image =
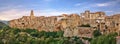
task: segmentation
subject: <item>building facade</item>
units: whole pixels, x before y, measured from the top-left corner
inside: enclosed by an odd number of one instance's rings
[[[24,29],[28,28],[33,29],[37,29],[39,31],[57,31],[61,30],[64,31],[64,36],[67,37],[77,36],[80,37],[92,37],[92,35],[93,31],[97,29],[100,30],[104,35],[104,33],[117,32],[119,33],[120,31],[119,32],[120,28],[120,24],[119,26],[120,22],[120,15],[106,16],[104,12],[93,12],[93,13],[89,11],[88,10],[83,13],[79,14],[81,15],[76,14],[72,14],[68,15],[69,14],[65,14],[58,16],[51,16],[47,17],[43,16],[37,16],[39,17],[34,16],[34,13],[32,9],[30,16],[24,16],[21,18],[12,20],[9,22],[9,26],[13,28],[17,28]],[[81,25],[85,25],[88,24],[90,25],[90,27],[86,27],[82,26],[81,28]]]

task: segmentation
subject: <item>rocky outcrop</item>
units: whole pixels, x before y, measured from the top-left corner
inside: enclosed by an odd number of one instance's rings
[[[69,14],[64,14],[60,16],[51,16],[47,17],[41,16],[38,17],[34,16],[34,13],[32,9],[30,16],[24,16],[21,18],[12,20],[9,22],[9,26],[13,28],[27,29],[25,28],[37,29],[39,31],[57,31],[61,30],[64,31],[64,36],[67,37],[77,36],[81,37],[79,36],[88,37],[92,37],[92,33],[94,30],[95,29],[101,29],[99,30],[103,33],[108,32],[106,33],[113,31],[113,29],[116,33],[117,30],[120,30],[120,28],[118,28],[120,25],[119,26],[120,17],[119,15],[107,16],[106,16],[104,12],[98,12],[92,13],[89,11],[85,11],[85,13],[81,13],[81,15],[76,14],[72,14],[68,15]],[[84,24],[88,24],[91,26],[89,27],[79,27]]]

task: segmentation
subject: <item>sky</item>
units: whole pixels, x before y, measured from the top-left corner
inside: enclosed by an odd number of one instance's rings
[[[33,10],[34,10],[35,17],[36,16],[57,16],[63,14],[70,14],[75,13],[79,14],[85,11],[86,10],[90,10],[92,12],[102,11],[106,13],[106,15],[120,14],[120,7],[119,3],[120,5],[120,0],[0,0],[0,20],[9,20],[21,18],[23,16],[28,16],[30,15],[30,11]]]

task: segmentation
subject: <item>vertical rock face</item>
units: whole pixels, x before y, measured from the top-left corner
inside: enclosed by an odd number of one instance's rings
[[[117,36],[116,39],[116,44],[120,44],[120,36]]]
[[[17,28],[24,29],[28,28],[32,29],[36,29],[40,31],[57,31],[61,30],[64,31],[64,36],[66,37],[79,36],[88,37],[92,37],[92,33],[94,30],[95,29],[100,29],[100,31],[104,33],[104,32],[108,32],[107,33],[115,31],[116,32],[118,30],[120,30],[120,28],[117,27],[120,27],[119,23],[120,24],[119,20],[120,22],[120,15],[106,16],[104,12],[96,12],[92,13],[88,10],[84,12],[86,13],[81,13],[80,17],[78,14],[73,14],[67,15],[69,14],[64,14],[60,16],[54,16],[46,17],[42,16],[36,17],[35,18],[33,10],[31,10],[30,16],[24,16],[21,18],[12,20],[9,22],[9,26],[13,28]],[[81,27],[81,25],[85,25],[88,24],[91,26],[89,27]]]
[[[119,31],[120,27],[119,29],[120,25],[119,27],[120,23],[120,14],[115,14],[117,15],[107,16],[105,19],[106,23],[105,21],[106,26],[108,29],[106,30],[110,30],[107,32],[118,32],[119,34],[120,30]]]

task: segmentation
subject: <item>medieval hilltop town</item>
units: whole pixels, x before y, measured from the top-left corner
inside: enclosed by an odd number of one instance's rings
[[[101,30],[99,31],[103,34],[107,34],[111,32],[117,32],[119,35],[120,29],[120,15],[118,14],[110,16],[108,16],[104,13],[106,12],[91,12],[88,10],[87,10],[83,13],[79,14],[81,15],[77,14],[73,14],[67,15],[69,14],[63,14],[59,16],[51,16],[47,17],[43,16],[34,16],[34,13],[32,9],[30,15],[31,16],[24,16],[21,18],[12,20],[9,22],[9,26],[13,28],[27,29],[25,28],[35,29],[39,31],[45,31],[49,32],[48,31],[52,32],[53,31],[57,31],[61,30],[64,31],[64,37],[70,37],[74,36],[83,37],[89,37],[89,38],[93,37],[92,34],[94,30]]]

